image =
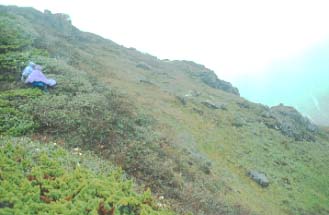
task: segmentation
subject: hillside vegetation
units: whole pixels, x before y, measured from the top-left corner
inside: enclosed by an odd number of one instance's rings
[[[131,181],[124,179],[124,176],[120,170],[116,169],[109,164],[89,154],[73,153],[69,153],[54,144],[41,144],[24,138],[14,139],[0,138],[0,147],[1,180],[0,195],[0,214],[98,214],[102,215],[111,214],[125,214],[129,215],[140,214],[173,214],[164,210],[160,210],[158,205],[153,201],[150,191],[147,191],[142,194],[136,194],[133,190]]]
[[[53,14],[49,11],[42,13],[31,8],[6,7],[0,6],[0,122],[1,145],[0,190],[0,214],[35,214],[35,210],[43,214],[169,214],[168,208],[178,214],[313,214],[329,214],[329,131],[314,125],[293,108],[282,105],[270,107],[250,102],[240,97],[238,89],[226,82],[217,78],[214,72],[204,66],[193,62],[161,60],[132,48],[127,48],[93,34],[80,31],[71,24],[67,15]],[[30,59],[41,65],[46,76],[57,80],[58,85],[47,93],[26,86],[20,82],[20,72]],[[269,186],[262,186],[247,175],[251,171],[263,173],[269,182]]]

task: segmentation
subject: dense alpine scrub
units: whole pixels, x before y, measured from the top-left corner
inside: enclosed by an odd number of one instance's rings
[[[125,179],[122,171],[114,167],[108,162],[98,159],[93,155],[75,151],[69,152],[58,146],[55,143],[49,144],[34,142],[27,138],[12,138],[0,137],[0,208],[0,214],[4,215],[15,214],[91,214],[105,215],[109,214],[132,215],[140,214],[145,215],[149,214],[160,215],[174,214],[167,210],[163,209],[163,205],[153,199],[150,191],[148,190],[138,195],[134,190],[132,181]]]

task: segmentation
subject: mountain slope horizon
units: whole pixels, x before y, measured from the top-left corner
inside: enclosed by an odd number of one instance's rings
[[[0,6],[0,24],[2,31],[0,35],[0,107],[4,107],[0,115],[0,135],[28,137],[41,142],[56,142],[70,150],[77,147],[89,151],[123,169],[129,177],[135,180],[141,190],[151,188],[154,195],[164,197],[166,205],[179,214],[329,214],[327,202],[329,196],[328,171],[326,167],[329,163],[329,131],[324,127],[316,126],[292,107],[281,105],[270,107],[251,102],[239,96],[239,90],[229,83],[218,78],[212,70],[193,62],[161,60],[132,48],[127,48],[91,33],[82,32],[71,24],[69,16],[62,14],[52,14],[49,10],[43,13],[32,8],[25,8]],[[32,90],[20,83],[20,72],[30,59],[41,65],[46,76],[57,80],[58,85],[47,93]],[[267,186],[263,186],[256,177],[250,177],[251,171],[265,176],[268,181]]]

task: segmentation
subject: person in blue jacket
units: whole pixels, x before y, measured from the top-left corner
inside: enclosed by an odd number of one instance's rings
[[[22,70],[22,75],[21,80],[24,82],[27,78],[33,71],[35,69],[36,65],[35,63],[31,61],[30,63],[29,61],[29,65],[25,67],[23,71]]]

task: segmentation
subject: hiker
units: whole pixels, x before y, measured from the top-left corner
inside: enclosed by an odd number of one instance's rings
[[[23,70],[21,80],[24,82],[26,78],[30,75],[35,68],[36,64],[33,62],[29,62],[29,65]]]
[[[42,67],[39,65],[37,65],[32,62],[31,61],[28,67],[24,69],[22,76],[22,80],[24,75],[28,74],[28,75],[24,83],[29,84],[30,84],[34,87],[37,87],[43,90],[47,90],[48,85],[49,86],[51,87],[56,85],[56,81],[52,79],[47,79],[47,78],[42,72]],[[28,68],[30,65],[32,69],[28,69]],[[25,74],[24,73],[25,70]]]

